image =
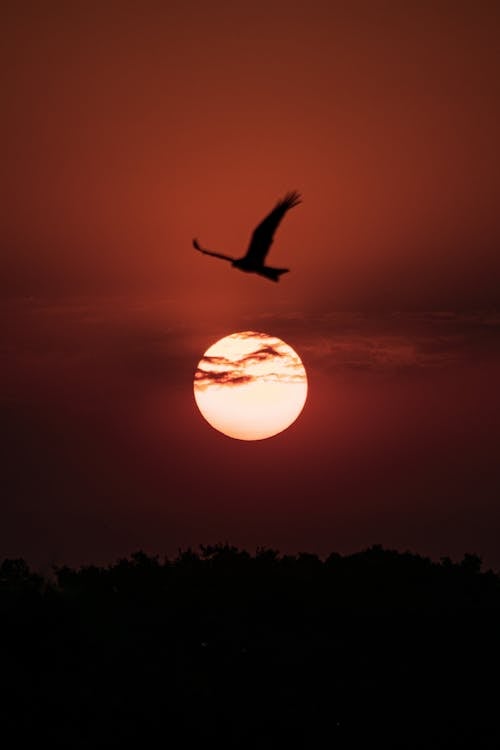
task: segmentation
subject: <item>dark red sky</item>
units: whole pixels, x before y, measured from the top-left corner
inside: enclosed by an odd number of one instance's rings
[[[0,529],[0,556],[23,556],[44,568],[56,562],[108,561],[137,549],[175,554],[177,547],[226,540],[242,546],[271,545],[286,551],[350,551],[375,542],[437,556],[474,551],[499,569],[500,321],[500,8],[495,2],[254,2],[251,7],[233,2],[12,3],[2,5],[2,198],[0,212],[2,335],[1,397],[6,489]],[[220,336],[249,328],[279,336],[296,348],[309,371],[310,397],[300,420],[282,436],[254,444],[229,440],[210,429],[197,412],[192,395],[192,374],[203,351]],[[244,251],[252,228],[286,191],[300,189],[305,200],[286,217],[272,250],[272,264],[293,269],[278,286],[241,273],[193,251],[190,238],[233,255]]]

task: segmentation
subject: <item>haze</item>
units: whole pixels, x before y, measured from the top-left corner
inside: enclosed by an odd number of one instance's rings
[[[3,114],[2,121],[1,283],[4,330],[1,342],[5,501],[0,539],[2,556],[22,556],[43,567],[59,562],[106,561],[140,547],[155,553],[219,540],[250,547],[265,543],[287,551],[349,551],[377,542],[436,556],[476,552],[498,568],[500,399],[498,395],[500,307],[499,6],[488,2],[397,3],[257,2],[245,7],[218,0],[207,5],[189,0],[183,3],[11,4],[1,9]],[[221,336],[246,329],[266,331],[288,342],[303,359],[309,378],[309,402],[300,420],[281,436],[249,446],[212,433],[197,412],[192,396],[193,372],[205,349]],[[286,191],[296,189],[304,198],[279,227],[271,252],[273,265],[292,269],[277,286],[201,256],[190,245],[194,235],[221,252],[243,254],[254,226]],[[248,470],[249,457],[260,466],[259,476]]]

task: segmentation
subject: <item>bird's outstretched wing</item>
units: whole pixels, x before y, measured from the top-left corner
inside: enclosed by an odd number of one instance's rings
[[[278,202],[271,212],[254,230],[245,258],[256,265],[262,265],[273,241],[274,234],[278,226],[286,212],[301,202],[301,197],[298,192],[293,191],[286,194],[284,198]]]
[[[196,239],[193,239],[193,244],[194,248],[204,254],[230,261],[232,261],[235,259],[233,257],[205,249],[201,247]]]

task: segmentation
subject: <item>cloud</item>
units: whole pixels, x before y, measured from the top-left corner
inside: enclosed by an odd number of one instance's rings
[[[287,350],[280,350],[281,341],[275,345],[267,344],[241,357],[232,359],[222,356],[204,356],[198,366],[195,376],[195,383],[197,388],[204,389],[212,385],[228,385],[233,386],[245,384],[259,380],[263,381],[284,383],[303,382],[304,376],[301,362]],[[262,368],[263,364],[268,363],[274,365],[278,360],[280,363],[279,372]],[[258,335],[251,333],[240,338],[254,338]],[[269,339],[268,334],[259,334],[259,338]]]
[[[197,388],[205,389],[207,387],[211,385],[228,385],[233,386],[246,384],[256,380],[256,377],[248,375],[243,375],[240,370],[212,371],[203,369],[199,367],[195,374],[195,384]]]
[[[306,363],[327,372],[391,373],[443,369],[458,366],[463,363],[497,359],[500,352],[500,314],[494,310],[470,312],[441,311],[433,311],[380,313],[340,312],[309,315],[295,311],[289,315],[267,315],[266,327],[277,330],[278,335],[291,344]]]
[[[287,353],[281,352],[276,348],[270,345],[262,347],[256,351],[250,353],[238,361],[243,365],[257,363],[271,358],[272,359],[286,357]]]

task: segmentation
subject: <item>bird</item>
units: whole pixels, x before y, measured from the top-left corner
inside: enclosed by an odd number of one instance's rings
[[[254,230],[247,251],[243,257],[237,258],[206,249],[200,246],[197,239],[193,239],[193,247],[201,253],[232,262],[232,266],[244,272],[257,274],[277,283],[282,275],[290,270],[286,268],[277,268],[265,265],[264,262],[273,241],[274,233],[287,211],[301,203],[301,195],[296,191],[291,191],[284,196]]]

